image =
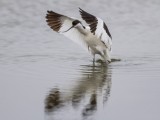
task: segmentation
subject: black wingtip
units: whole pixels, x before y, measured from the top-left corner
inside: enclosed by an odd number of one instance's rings
[[[82,11],[82,10],[79,6],[79,10]]]
[[[52,13],[54,11],[47,10],[47,13]]]
[[[82,10],[79,6],[79,12],[81,13],[85,10]]]
[[[48,16],[52,11],[47,10],[46,19],[48,19]]]

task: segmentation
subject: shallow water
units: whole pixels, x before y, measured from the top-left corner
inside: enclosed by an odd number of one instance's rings
[[[126,120],[152,120],[159,120],[160,102],[160,47],[160,21],[160,0],[118,0],[99,0],[98,2],[95,0],[86,0],[77,1],[73,0],[58,1],[30,0],[25,1],[15,0],[0,0],[0,29],[0,119],[10,120],[11,119],[17,120],[21,119],[26,120],[32,119],[37,120],[113,120],[121,119]],[[94,66],[92,62],[92,57],[77,45],[73,43],[66,38],[54,32],[46,25],[45,16],[47,10],[53,10],[71,16],[80,17],[78,10],[78,6],[89,12],[95,14],[103,19],[107,24],[113,37],[113,46],[112,57],[116,59],[121,59],[121,61],[113,62],[107,66],[98,63]]]

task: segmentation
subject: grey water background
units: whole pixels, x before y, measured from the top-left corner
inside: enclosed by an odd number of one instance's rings
[[[1,0],[0,3],[0,119],[3,120],[64,120],[124,120],[160,120],[160,61],[160,0],[78,0],[17,0]],[[112,57],[120,59],[122,61],[110,63],[106,68],[103,64],[92,65],[92,56],[75,44],[66,38],[52,31],[47,25],[45,21],[46,10],[52,10],[70,16],[74,16],[80,18],[78,7],[79,7],[103,19],[108,26],[113,37]]]

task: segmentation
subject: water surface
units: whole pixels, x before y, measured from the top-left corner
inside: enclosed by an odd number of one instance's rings
[[[0,119],[10,120],[11,119],[17,120],[21,119],[26,120],[32,119],[37,120],[113,120],[121,119],[126,120],[159,120],[160,102],[160,47],[160,21],[160,0],[112,0],[91,0],[83,0],[79,1],[71,0],[65,0],[58,1],[50,0],[46,1],[42,0],[29,0],[25,1],[15,0],[0,0],[0,29],[0,114]],[[113,37],[113,45],[112,58],[121,59],[121,61],[114,62],[106,66],[97,62],[94,66],[92,60],[92,56],[75,44],[66,38],[52,31],[47,25],[45,21],[46,10],[53,10],[71,16],[80,17],[78,10],[78,6],[89,12],[102,18],[107,24]]]

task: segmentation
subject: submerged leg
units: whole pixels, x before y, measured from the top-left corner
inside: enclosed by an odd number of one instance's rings
[[[93,66],[95,66],[95,54],[93,54]]]

